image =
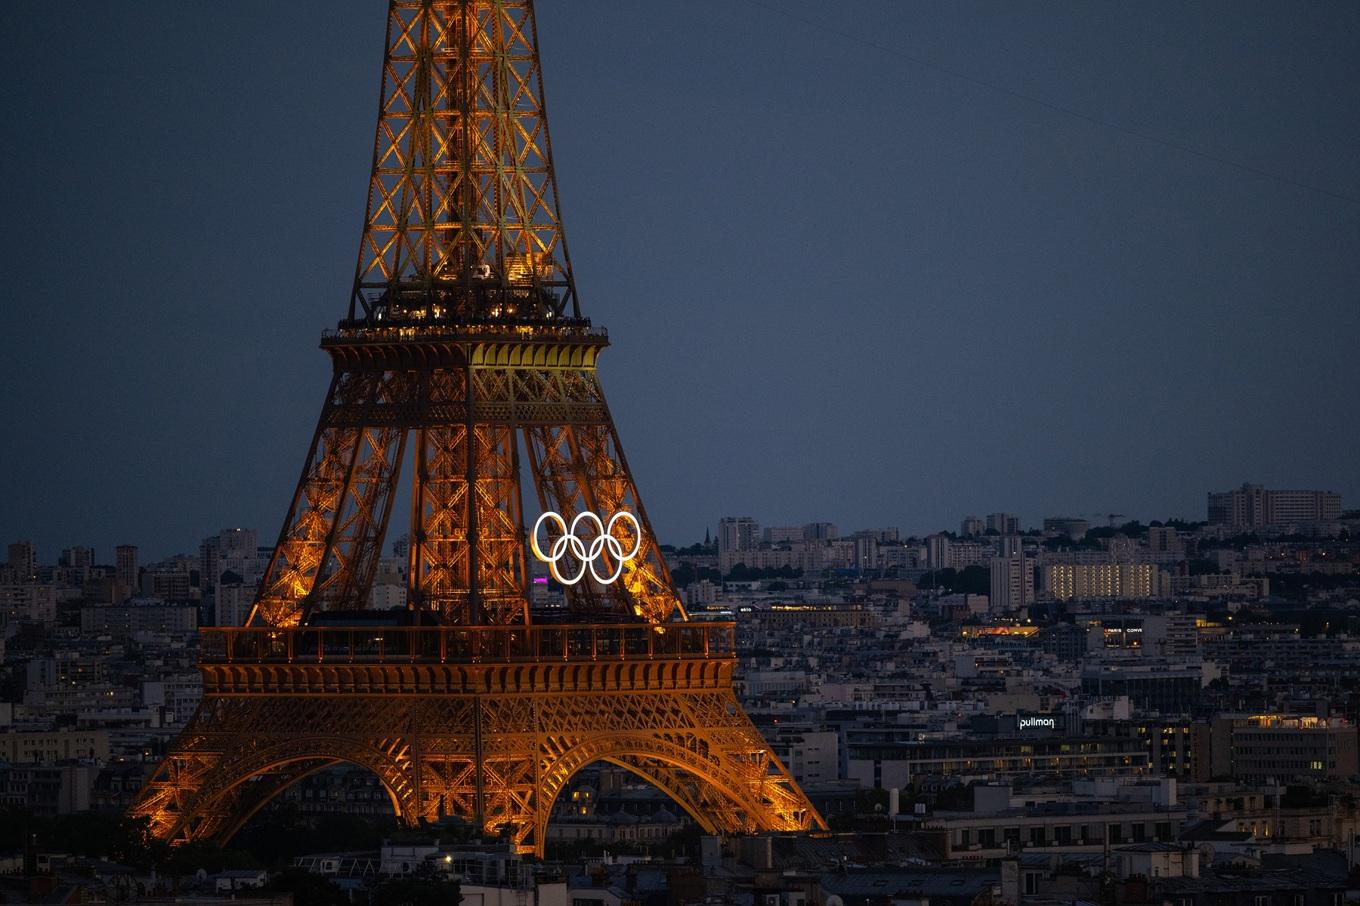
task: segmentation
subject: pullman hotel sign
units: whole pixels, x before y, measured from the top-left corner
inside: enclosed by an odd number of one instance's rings
[[[1003,731],[1010,730],[1019,735],[1050,735],[1067,731],[1067,720],[1064,714],[1018,713],[1014,715],[1001,715],[1000,720]]]

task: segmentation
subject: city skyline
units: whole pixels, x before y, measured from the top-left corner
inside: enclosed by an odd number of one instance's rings
[[[1118,529],[1131,524],[1146,526],[1181,522],[1191,524],[1221,525],[1247,534],[1273,524],[1258,515],[1255,526],[1250,522],[1235,524],[1243,515],[1214,517],[1214,499],[1248,496],[1250,489],[1263,490],[1258,484],[1245,483],[1239,488],[1207,492],[1208,502],[1199,515],[1150,516],[1142,513],[1088,512],[1049,512],[1033,517],[1004,510],[984,508],[960,513],[953,523],[922,528],[906,528],[891,521],[877,525],[857,525],[816,515],[812,518],[772,519],[766,516],[726,512],[713,518],[698,537],[682,539],[659,537],[661,545],[681,549],[707,540],[719,546],[723,522],[733,518],[752,519],[757,530],[827,526],[841,538],[859,533],[890,530],[904,540],[922,541],[939,534],[967,536],[1052,533],[1048,523],[1081,523],[1092,529]],[[137,552],[140,563],[144,565],[181,556],[195,556],[199,545],[223,532],[248,531],[256,537],[260,550],[272,550],[276,540],[257,526],[230,524],[202,532],[200,540],[169,551],[145,548],[135,539],[126,539],[103,547],[79,540],[43,545],[30,536],[9,538],[5,543],[32,545],[38,565],[60,564],[68,551],[77,551],[83,560],[93,554],[88,564],[113,565],[117,560],[114,551],[129,546]],[[392,526],[383,544],[384,557],[396,547],[409,544],[409,533],[400,525]],[[1342,497],[1326,516],[1308,517],[1308,521],[1331,521],[1357,510]],[[1267,499],[1271,494],[1337,495],[1329,490],[1310,491],[1270,488],[1263,491]],[[1012,527],[999,531],[991,522],[996,516],[1015,521]],[[967,523],[976,521],[978,528],[969,531]],[[1250,510],[1251,504],[1239,503],[1239,509]]]
[[[678,5],[536,0],[386,0],[266,6],[258,0],[200,9],[167,0],[39,15],[36,1],[0,7],[7,130],[11,316],[0,342],[10,428],[0,439],[0,901],[585,906],[876,906],[882,901],[988,906],[1082,902],[1136,906],[1337,906],[1360,898],[1360,520],[1351,339],[1360,323],[1360,119],[1360,7],[1048,5],[710,0]],[[378,82],[376,140],[360,140],[373,100],[358,74]]]
[[[939,7],[884,10],[862,3],[835,22],[807,3],[775,11],[743,3],[716,7],[726,28],[670,8],[541,10],[564,203],[585,313],[619,340],[601,367],[660,536],[675,543],[700,537],[721,512],[763,512],[773,522],[829,517],[847,525],[899,524],[907,532],[953,523],[960,510],[999,508],[1032,515],[1094,511],[1197,518],[1205,489],[1249,481],[1360,493],[1352,456],[1360,427],[1345,415],[1360,377],[1342,366],[1338,339],[1357,335],[1356,173],[1345,150],[1356,142],[1342,86],[1360,83],[1342,8],[1289,17],[1265,5],[1193,13],[1167,6],[1021,17]],[[377,85],[369,65],[382,9],[357,3],[319,23],[306,9],[268,10],[278,28],[260,29],[264,5],[190,12],[154,5],[86,12],[88,28],[72,31],[20,4],[1,11],[13,51],[4,64],[16,78],[58,45],[65,76],[3,99],[10,119],[27,125],[3,140],[6,157],[31,176],[6,190],[49,236],[6,274],[13,308],[0,373],[24,413],[24,430],[7,432],[0,532],[46,548],[136,542],[157,553],[226,524],[250,525],[272,537],[322,390],[326,365],[315,338],[342,314],[359,231]],[[1281,177],[1264,177],[1042,107],[1031,96]],[[896,116],[866,118],[880,96],[864,86],[892,85]],[[1022,98],[911,62],[911,56],[1021,94]],[[316,28],[315,43],[283,47],[276,36]]]

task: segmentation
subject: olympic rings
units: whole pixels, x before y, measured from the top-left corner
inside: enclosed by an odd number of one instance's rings
[[[539,560],[547,563],[554,578],[563,585],[575,585],[583,579],[588,571],[597,582],[607,585],[616,581],[621,575],[625,564],[638,554],[642,541],[639,521],[629,512],[617,512],[606,525],[594,512],[585,511],[576,515],[569,526],[560,514],[547,510],[536,521],[530,538],[532,551]],[[625,552],[622,543],[613,535],[615,527],[621,519],[630,523],[634,541],[631,551]],[[545,522],[556,523],[556,531],[549,530],[549,536],[557,535],[546,555],[539,544],[539,534]],[[562,576],[557,566],[569,553],[580,567],[572,576]],[[613,572],[602,577],[595,566],[605,551],[614,563]],[[583,522],[593,523],[593,534],[586,540],[578,532]]]

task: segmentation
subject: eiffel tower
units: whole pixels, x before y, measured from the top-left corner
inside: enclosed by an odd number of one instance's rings
[[[621,447],[595,368],[608,337],[581,314],[558,207],[532,2],[524,0],[392,0],[389,5],[379,120],[360,253],[347,316],[322,341],[334,371],[296,491],[246,625],[201,630],[202,703],[131,807],[161,839],[226,841],[275,795],[309,774],[340,764],[361,766],[379,778],[400,821],[411,826],[454,815],[541,857],[552,803],[579,769],[598,760],[621,766],[670,795],[707,833],[809,830],[825,825],[739,705],[733,690],[734,625],[689,619],[675,592]],[[366,610],[404,461],[413,462],[406,607],[389,613]],[[550,561],[568,605],[552,618],[531,611],[530,555]],[[544,517],[526,527],[523,487]]]

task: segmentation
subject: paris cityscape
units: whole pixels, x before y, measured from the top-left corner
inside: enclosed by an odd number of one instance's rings
[[[118,822],[202,700],[198,627],[243,625],[273,552],[254,529],[232,527],[202,538],[196,552],[145,563],[135,544],[106,553],[75,545],[47,555],[25,541],[9,544],[0,584],[5,616],[5,807],[26,822],[9,824],[12,876],[49,866],[54,880],[97,891],[173,889],[249,901],[248,886],[324,897],[296,880],[306,870],[337,897],[379,889],[429,863],[486,903],[524,894],[536,902],[673,902],[675,897],[843,897],[870,904],[880,895],[940,902],[1099,902],[1112,891],[1118,902],[1210,902],[1227,892],[1343,903],[1359,842],[1360,513],[1332,491],[1272,489],[1249,483],[1208,495],[1200,519],[1139,522],[1114,513],[1025,519],[1005,511],[972,516],[920,538],[893,529],[842,530],[831,521],[765,526],[751,516],[722,516],[704,540],[663,549],[691,621],[735,621],[738,700],[828,825],[829,834],[708,836],[666,795],[616,766],[596,765],[575,775],[554,802],[543,862],[476,835],[465,821],[449,818],[417,833],[398,830],[378,778],[354,766],[313,773],[287,789],[224,850],[159,851]],[[379,561],[368,605],[376,613],[405,607],[410,541],[399,537]],[[544,619],[567,608],[566,588],[535,562],[530,607]],[[21,829],[41,828],[34,847],[21,848]]]
[[[337,906],[1341,906],[1360,899],[1360,375],[1345,352],[1360,334],[1359,10],[1343,5],[1047,5],[711,0],[696,4],[594,4],[544,0],[335,0],[326,4],[88,5],[79,25],[36,0],[0,8],[8,55],[0,158],[11,164],[9,243],[0,369],[9,404],[0,456],[0,903]]]

